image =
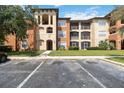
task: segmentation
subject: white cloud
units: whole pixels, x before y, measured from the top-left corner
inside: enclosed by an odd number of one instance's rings
[[[98,17],[98,13],[97,9],[101,7],[97,6],[94,6],[92,7],[91,7],[87,9],[84,11],[77,12],[75,11],[76,12],[71,12],[65,13],[65,16],[63,17],[71,17],[71,19],[80,20],[78,19],[83,20],[89,19],[94,17]]]
[[[90,7],[89,10],[94,10],[100,8],[100,6],[92,6],[94,7]]]
[[[63,5],[61,5],[54,5],[54,7],[59,7]]]

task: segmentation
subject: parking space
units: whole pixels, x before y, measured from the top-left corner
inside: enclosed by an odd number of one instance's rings
[[[0,87],[19,88],[63,88],[96,88],[115,87],[124,87],[124,67],[118,66],[98,59],[94,59],[74,60],[49,60],[35,59],[31,59],[29,60],[12,60],[8,62],[0,64]]]
[[[0,64],[0,85],[1,89],[2,87],[6,88],[10,87],[11,88],[16,87],[29,75],[32,71],[33,70],[40,64],[41,60],[33,60],[35,61],[29,60],[11,60],[13,61],[9,61],[5,63]]]

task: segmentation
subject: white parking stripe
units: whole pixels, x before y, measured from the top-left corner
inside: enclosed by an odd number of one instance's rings
[[[95,77],[88,71],[78,63],[77,63],[81,68],[83,71],[84,71],[96,81],[101,87],[105,88],[107,87],[103,84]]]
[[[17,86],[17,88],[21,88],[31,77],[42,65],[45,61],[41,62],[29,75]]]

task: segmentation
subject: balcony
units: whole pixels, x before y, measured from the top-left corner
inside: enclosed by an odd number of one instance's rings
[[[77,36],[71,36],[71,38],[70,36],[71,40],[78,40],[80,38]]]
[[[71,32],[70,35],[70,39],[73,40],[78,40],[79,38],[79,33],[77,32]]]
[[[81,39],[88,40],[90,40],[90,32],[82,32],[81,35]]]
[[[81,36],[81,39],[88,40],[90,40],[90,36]]]
[[[71,26],[71,30],[79,29],[79,26]]]
[[[82,31],[83,29],[86,30],[90,30],[90,26],[81,26]]]

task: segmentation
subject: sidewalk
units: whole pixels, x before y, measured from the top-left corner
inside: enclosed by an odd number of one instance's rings
[[[97,59],[95,58],[102,59],[106,58],[119,57],[124,57],[124,56],[47,56],[47,52],[48,54],[47,50],[45,54],[45,51],[44,54],[39,55],[41,56],[31,57],[21,57],[11,56],[7,58],[14,59],[37,59],[35,58],[40,59],[86,59],[93,58]]]
[[[53,51],[46,51],[44,52],[37,57],[40,57],[47,56],[48,54],[52,52]]]

